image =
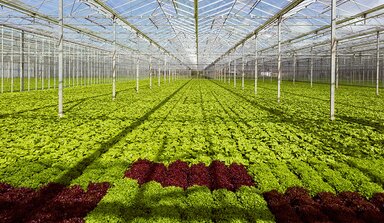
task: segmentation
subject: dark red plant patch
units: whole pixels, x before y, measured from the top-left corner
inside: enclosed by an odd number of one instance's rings
[[[235,190],[236,190],[242,186],[254,186],[254,183],[251,176],[248,174],[245,168],[242,164],[238,164],[234,163],[229,166],[229,171],[232,183],[233,183],[234,189]]]
[[[334,194],[327,192],[323,192],[318,194],[317,195],[314,199],[321,205],[321,211],[327,215],[331,219],[336,222],[342,222],[340,223],[347,222],[352,222],[356,223],[361,222],[363,221],[359,220],[355,212],[349,207],[345,206],[345,205],[341,198]]]
[[[153,163],[148,173],[147,172],[148,176],[146,178],[145,182],[154,181],[158,182],[164,186],[165,186],[166,176],[167,170],[164,164],[160,163]]]
[[[380,212],[380,211],[375,205],[371,203],[360,195],[359,193],[355,192],[344,192],[339,194],[339,196],[344,202],[346,206],[351,207],[353,211],[357,214],[358,217],[366,222],[384,222],[384,214]]]
[[[153,164],[153,162],[146,160],[141,160],[141,159],[132,164],[131,168],[125,172],[125,177],[134,179],[138,180],[139,184],[143,184],[151,180],[149,178],[149,174],[151,173],[151,169]]]
[[[223,162],[217,161],[215,160],[210,164],[209,169],[212,181],[211,188],[213,190],[214,190],[222,188],[225,188],[233,192],[235,188],[231,180],[231,177],[230,172],[228,168]]]
[[[243,186],[255,186],[251,176],[247,172],[243,165],[233,164],[229,167],[222,162],[218,161],[213,161],[209,167],[202,163],[192,165],[190,168],[186,162],[178,160],[170,164],[164,172],[165,167],[163,167],[161,163],[156,163],[146,160],[138,160],[137,162],[133,163],[130,169],[125,172],[125,177],[138,180],[140,185],[152,180],[160,183],[164,186],[174,186],[181,187],[184,189],[193,185],[206,186],[212,190],[221,189],[226,189],[234,191]]]
[[[292,187],[287,190],[285,194],[286,200],[287,198],[290,204],[299,216],[304,222],[330,222],[329,218],[324,214],[320,211],[320,205],[315,202],[309,194],[307,190],[303,188],[297,187]]]
[[[187,163],[179,160],[177,160],[169,165],[168,167],[167,174],[165,182],[165,186],[174,186],[181,187],[185,189],[188,187],[188,183],[189,167]]]
[[[87,193],[78,186],[74,186],[67,188],[59,184],[51,183],[37,190],[26,188],[15,188],[8,185],[0,183],[0,222],[4,223],[23,222],[84,222],[83,218],[96,207],[98,203],[106,193],[109,187],[108,183],[89,184]]]
[[[384,193],[378,193],[373,196],[372,195],[371,202],[373,204],[383,212],[384,212]]]
[[[277,222],[306,222],[310,223],[319,222],[324,223],[329,222],[352,223],[377,222],[384,222],[384,214],[377,205],[383,204],[381,195],[377,194],[372,197],[371,202],[362,197],[361,195],[355,192],[344,192],[337,195],[327,192],[318,193],[313,199],[309,194],[308,191],[303,188],[297,187],[290,188],[283,194],[276,191],[267,192],[263,194],[271,211],[275,216]]]
[[[208,167],[203,164],[204,163],[200,163],[198,164],[193,164],[190,168],[190,173],[188,182],[188,186],[198,185],[201,186],[205,186],[209,188],[211,188],[211,179]]]
[[[272,190],[272,191],[264,193],[264,197],[268,204],[268,206],[271,211],[275,216],[276,220],[276,222],[295,222],[300,223],[302,222],[299,217],[291,206],[287,198],[282,194],[275,190]]]

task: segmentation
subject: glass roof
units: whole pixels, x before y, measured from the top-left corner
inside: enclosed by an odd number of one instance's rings
[[[330,10],[331,0],[125,0],[64,0],[64,7],[65,39],[93,45],[111,51],[113,44],[113,18],[116,18],[117,43],[120,51],[136,55],[150,55],[162,61],[166,56],[169,63],[178,64],[184,68],[203,69],[215,63],[224,63],[242,56],[244,46],[244,55],[254,55],[254,34],[257,34],[260,55],[276,55],[277,39],[277,17],[282,15],[282,26],[281,35],[283,55],[287,57],[294,54],[303,55],[310,53],[323,54],[329,53],[330,31]],[[377,32],[383,32],[384,18],[384,0],[337,0],[337,18],[338,22],[337,33],[339,53],[350,54],[364,52],[375,47]],[[55,36],[57,32],[58,10],[58,0],[0,0],[0,24],[11,27],[37,31]]]

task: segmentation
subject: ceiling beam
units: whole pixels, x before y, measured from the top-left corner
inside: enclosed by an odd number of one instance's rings
[[[304,1],[305,0],[294,0],[287,6],[281,10],[273,16],[267,20],[264,24],[261,25],[252,32],[249,34],[247,36],[237,43],[225,53],[219,57],[212,63],[206,68],[208,68],[219,61],[221,58],[227,55],[238,47],[258,33],[266,27],[276,21],[277,21],[277,19],[285,14],[291,10]]]
[[[118,13],[101,0],[86,0],[84,1],[90,3],[91,1],[97,4],[96,7],[98,6],[109,12],[113,17],[118,19],[133,30],[142,37],[147,40],[152,44],[172,57],[178,61],[182,64],[184,64],[182,61],[171,53],[161,46],[155,41],[142,32],[132,24],[130,23]],[[185,65],[185,66],[189,68],[189,66]]]
[[[13,3],[8,1],[0,0],[0,5],[30,16],[31,17],[41,19],[41,20],[49,22],[56,25],[59,25],[59,21],[56,19],[46,15],[40,13],[30,9]],[[67,24],[64,23],[64,28],[69,29],[78,33],[83,34],[92,38],[100,40],[107,43],[111,44],[114,42],[107,38],[105,38],[89,30],[84,29],[80,28]],[[138,52],[137,50],[130,48],[130,47],[120,43],[117,43],[118,46],[124,49],[126,49],[133,52]],[[158,58],[156,58],[160,60],[162,59]]]
[[[196,46],[196,50],[197,68],[198,70],[199,58],[199,34],[198,27],[199,29],[198,24],[198,0],[194,0],[194,11],[195,27],[195,32]]]

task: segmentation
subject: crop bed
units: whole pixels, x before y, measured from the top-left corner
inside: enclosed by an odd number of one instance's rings
[[[38,190],[34,190],[29,188],[15,188],[7,184],[2,183],[0,186],[0,219],[2,223],[25,222],[82,222],[87,213],[94,209],[102,198],[107,192],[109,185],[108,183],[102,183],[90,184],[86,192],[79,186],[74,186],[67,188],[62,185],[53,183],[46,185]]]
[[[384,214],[383,210],[384,206],[384,194],[382,193],[375,194],[369,202],[359,194],[355,192],[343,192],[337,195],[327,192],[318,193],[313,199],[306,189],[297,187],[292,187],[287,190],[284,195],[274,190],[263,194],[268,203],[269,208],[275,216],[277,222],[339,222],[343,223],[356,222],[384,222]]]
[[[242,186],[254,186],[254,183],[252,179],[248,174],[244,166],[234,163],[228,167],[222,162],[218,161],[214,161],[207,167],[204,163],[195,164],[189,167],[187,163],[179,160],[172,163],[166,168],[164,164],[160,163],[155,163],[148,160],[140,160],[132,164],[131,168],[124,174],[128,178],[136,179],[140,185],[153,181],[160,183],[163,187],[172,186],[180,187],[184,189],[196,185],[201,186],[205,186],[212,190],[223,189],[234,191],[238,189]]]
[[[366,205],[371,204],[383,213],[382,206],[378,206],[384,183],[384,150],[384,127],[384,96],[375,96],[374,88],[342,86],[337,90],[336,104],[337,116],[335,123],[328,120],[329,100],[329,86],[316,83],[311,89],[309,84],[283,82],[281,104],[276,103],[276,83],[260,81],[258,95],[254,95],[252,81],[246,82],[245,91],[222,82],[207,80],[179,80],[149,89],[148,81],[142,81],[139,94],[135,92],[135,82],[118,83],[117,100],[111,101],[111,86],[105,84],[65,89],[65,118],[57,119],[57,90],[50,90],[0,94],[0,181],[15,188],[25,187],[35,191],[54,183],[71,187],[77,185],[85,190],[91,182],[98,183],[109,182],[110,188],[98,204],[83,220],[87,222],[267,222],[282,221],[265,194],[269,193],[288,202],[286,194],[294,188],[305,188],[313,205],[323,205],[317,196],[326,192],[343,201],[345,194],[351,193]],[[235,169],[235,163],[251,177],[252,186],[237,186],[232,183],[231,166]],[[149,178],[134,171],[136,161],[155,169]],[[211,184],[212,173],[223,173],[227,179],[216,185]],[[358,222],[365,221],[357,210],[350,207]],[[297,208],[303,208],[301,204],[289,203],[297,216]],[[322,211],[332,222],[332,216]]]

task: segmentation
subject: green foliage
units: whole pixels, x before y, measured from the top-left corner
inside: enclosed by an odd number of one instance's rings
[[[306,83],[291,84],[285,81],[282,90],[283,99],[278,106],[276,102],[276,82],[259,82],[258,97],[254,96],[252,81],[246,81],[245,91],[222,83],[203,80],[180,80],[149,90],[148,81],[143,80],[138,95],[134,90],[135,82],[118,83],[118,95],[116,101],[111,101],[110,84],[65,89],[65,118],[57,119],[57,91],[53,90],[0,94],[0,180],[16,186],[38,187],[49,182],[86,185],[90,182],[110,182],[113,186],[99,205],[87,218],[87,222],[176,222],[186,220],[193,222],[214,222],[218,221],[233,222],[273,222],[260,193],[276,189],[281,192],[292,186],[304,186],[313,194],[320,191],[359,191],[368,198],[375,192],[383,191],[384,174],[382,170],[384,153],[382,146],[384,140],[383,125],[384,115],[382,111],[384,104],[383,96],[373,97],[370,88],[340,87],[337,93],[337,119],[334,123],[328,120],[329,94],[327,85],[315,85],[310,89]],[[234,162],[244,164],[256,183],[256,188],[242,188],[236,192],[220,191],[211,192],[205,187],[193,187],[183,191],[178,188],[162,188],[158,183],[150,183],[139,188],[135,181],[122,179],[125,169],[140,158],[168,164],[178,159],[194,164],[201,162],[209,164],[216,159],[230,164]]]
[[[323,181],[322,177],[320,176],[318,172],[313,169],[307,163],[300,161],[294,160],[290,162],[291,169],[294,173],[298,175],[302,181],[304,186],[309,189],[313,196],[320,192],[335,192],[333,188],[330,185]]]
[[[271,168],[266,164],[262,162],[257,162],[257,163],[250,165],[248,168],[249,173],[253,176],[257,183],[257,187],[260,193],[262,193],[273,190],[273,189],[277,189],[282,192],[284,191],[280,187],[280,185],[278,181],[271,171]]]
[[[382,192],[383,190],[381,186],[373,182],[362,172],[357,169],[351,167],[344,163],[338,163],[334,162],[336,163],[331,163],[332,168],[337,169],[343,176],[345,178],[351,182],[356,188],[357,191],[361,193],[366,197],[368,198],[372,196],[373,194],[378,192]]]
[[[342,174],[338,171],[330,168],[329,167],[326,162],[323,162],[316,159],[311,159],[310,164],[323,178],[330,185],[334,188],[337,193],[343,192],[346,191],[355,191],[355,187],[352,182],[348,180],[344,178],[343,178]]]
[[[215,207],[214,199],[209,188],[205,187],[197,186],[192,186],[194,187],[189,187],[186,191],[186,197],[187,207],[185,210],[186,217],[187,221],[194,222],[211,222],[211,220],[213,216],[212,212]]]
[[[270,222],[274,222],[274,218],[267,206],[267,204],[263,197],[259,194],[257,189],[256,188],[248,187],[241,187],[236,193],[237,196],[242,208],[247,216],[246,217],[247,221],[250,222],[265,223]]]

